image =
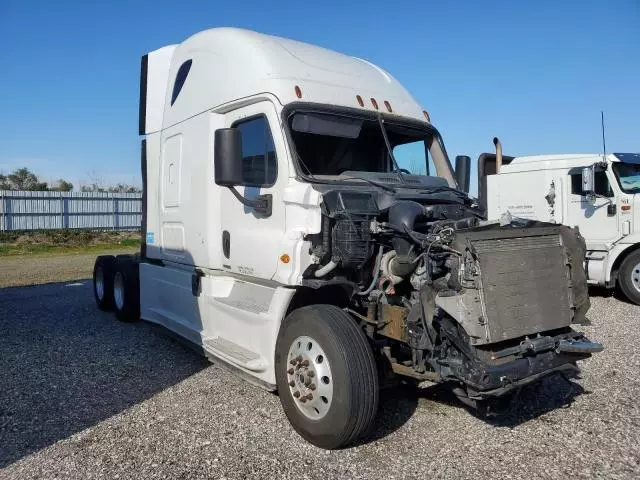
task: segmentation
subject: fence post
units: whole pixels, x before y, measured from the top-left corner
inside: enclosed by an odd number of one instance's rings
[[[67,192],[69,193],[62,193],[63,197],[63,228],[68,229],[69,227],[69,202],[71,198],[72,192]]]
[[[4,197],[4,201],[5,223],[5,231],[10,231],[12,228],[11,205],[11,199],[5,192]]]
[[[0,193],[2,201],[2,231],[5,232],[6,230],[6,199],[4,191],[3,189]]]
[[[59,192],[60,198],[60,228],[63,229],[65,228],[64,223],[64,205],[63,192]]]
[[[118,206],[116,194],[114,192],[113,197],[113,227],[114,231],[117,230],[118,218]]]

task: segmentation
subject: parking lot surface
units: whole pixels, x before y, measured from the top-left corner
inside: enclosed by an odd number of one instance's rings
[[[287,478],[295,479],[370,478],[640,478],[640,355],[637,338],[640,325],[640,308],[609,296],[592,297],[591,326],[581,328],[593,339],[603,342],[607,350],[582,363],[582,376],[570,382],[555,376],[534,387],[524,389],[512,409],[499,417],[486,419],[475,416],[438,387],[424,389],[396,388],[383,392],[376,429],[357,446],[338,451],[326,452],[304,442],[288,424],[276,395],[257,389],[222,368],[212,365],[158,328],[144,322],[124,325],[95,307],[89,282],[0,289],[0,478],[217,478],[240,479]]]

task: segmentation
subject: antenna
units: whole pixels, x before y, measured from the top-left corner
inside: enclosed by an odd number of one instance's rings
[[[601,111],[601,125],[602,133],[603,153],[603,158],[606,158],[606,145],[605,132],[604,117],[604,113],[605,112]]]

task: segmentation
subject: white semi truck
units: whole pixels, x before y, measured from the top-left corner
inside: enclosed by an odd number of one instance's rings
[[[283,408],[296,432],[322,448],[336,448],[356,441],[375,421],[380,384],[398,380],[448,383],[468,405],[508,394],[549,374],[574,372],[578,361],[603,348],[572,328],[584,320],[589,304],[582,261],[585,249],[577,230],[552,224],[483,224],[482,212],[468,195],[469,157],[458,157],[455,175],[441,137],[424,110],[390,74],[366,61],[295,41],[232,28],[217,28],[198,33],[180,44],[163,47],[142,57],[139,131],[142,139],[143,207],[143,244],[139,256],[99,256],[94,267],[94,294],[100,309],[114,309],[120,321],[142,319],[166,327],[214,360],[232,367],[253,383],[279,393]],[[399,165],[415,164],[418,159],[427,175],[413,175]]]
[[[479,190],[481,201],[486,201],[488,218],[495,219],[509,212],[512,216],[578,227],[586,243],[585,269],[589,283],[610,288],[618,287],[630,301],[640,305],[640,154],[626,153],[614,153],[609,155],[586,154],[547,155],[514,157],[503,156],[498,169],[496,169],[496,155],[486,154],[480,157],[479,174],[480,183]]]

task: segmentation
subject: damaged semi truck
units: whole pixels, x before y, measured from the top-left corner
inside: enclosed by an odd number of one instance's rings
[[[234,28],[215,28],[147,54],[142,58],[140,112],[143,183],[143,244],[139,256],[98,257],[94,270],[94,293],[100,309],[114,309],[120,321],[142,319],[166,327],[216,361],[229,365],[251,382],[278,393],[286,415],[297,432],[308,441],[323,448],[337,448],[356,441],[374,424],[380,385],[394,379],[447,383],[467,404],[498,397],[550,374],[576,371],[576,363],[603,348],[572,328],[584,320],[589,304],[583,267],[584,243],[576,229],[537,222],[501,224],[483,222],[483,213],[468,195],[469,157],[458,157],[453,171],[440,134],[421,107],[391,75],[369,62],[299,42]],[[413,175],[406,167],[418,158],[421,172]]]

